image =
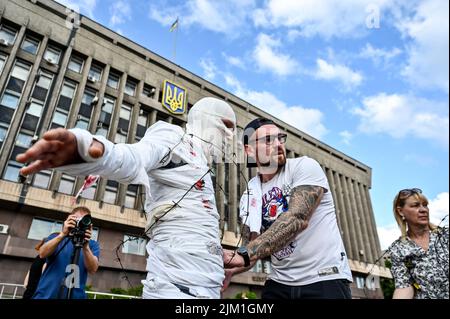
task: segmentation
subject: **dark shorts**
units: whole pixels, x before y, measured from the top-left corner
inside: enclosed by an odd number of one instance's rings
[[[351,299],[351,292],[348,281],[344,279],[337,279],[335,280],[322,281],[302,286],[291,286],[282,284],[271,280],[267,280],[262,293],[262,299]]]

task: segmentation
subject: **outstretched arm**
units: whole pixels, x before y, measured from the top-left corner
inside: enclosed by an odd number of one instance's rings
[[[279,216],[275,222],[269,228],[269,229],[256,239],[250,242],[247,247],[251,262],[271,255],[284,247],[295,238],[296,235],[308,227],[309,220],[321,201],[325,190],[319,186],[301,185],[292,189],[291,197],[289,203],[289,208],[287,212]],[[224,264],[230,268],[244,265],[242,257],[236,256],[231,260],[224,260]]]
[[[25,163],[31,163],[27,166],[20,169],[20,173],[25,176],[31,174],[47,169],[72,164],[76,164],[84,162],[79,153],[77,147],[77,141],[75,135],[66,129],[59,128],[48,131],[44,134],[42,139],[37,142],[24,153],[20,154],[16,158],[18,162]],[[89,155],[94,158],[102,157],[104,150],[103,144],[94,139],[91,144],[88,150]]]

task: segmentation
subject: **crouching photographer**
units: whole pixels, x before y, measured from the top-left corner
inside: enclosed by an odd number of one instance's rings
[[[53,234],[48,237],[44,245],[40,247],[39,254],[41,258],[46,258],[47,267],[41,278],[33,299],[86,299],[85,289],[88,273],[92,274],[96,272],[99,264],[98,261],[100,249],[98,243],[91,239],[92,233],[92,223],[90,209],[81,206],[73,209],[64,223],[62,231],[58,234]]]

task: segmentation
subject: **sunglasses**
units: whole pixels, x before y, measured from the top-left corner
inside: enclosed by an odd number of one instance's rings
[[[277,134],[279,135],[267,135],[254,140],[255,141],[259,142],[263,142],[267,145],[271,145],[275,142],[276,138],[282,144],[284,144],[286,142],[287,138],[287,134],[281,133]]]
[[[404,196],[410,196],[414,194],[421,194],[422,192],[422,190],[418,188],[413,188],[409,189],[404,189],[399,192],[399,195],[403,197]]]

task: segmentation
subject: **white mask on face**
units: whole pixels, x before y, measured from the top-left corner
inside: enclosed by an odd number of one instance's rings
[[[233,110],[229,104],[221,100],[210,97],[206,97],[195,103],[189,112],[186,130],[188,134],[192,134],[200,140],[204,154],[208,159],[211,155],[215,161],[220,161],[223,155],[232,151],[232,143],[234,134],[233,130],[226,127],[222,120],[224,119],[232,122],[234,127],[236,126],[236,118]]]

